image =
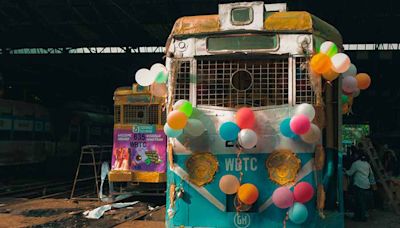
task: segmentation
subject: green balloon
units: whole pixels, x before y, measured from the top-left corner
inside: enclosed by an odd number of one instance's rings
[[[156,77],[155,82],[160,83],[166,83],[168,78],[168,73],[166,73],[162,71],[161,72],[160,71]]]
[[[182,112],[188,117],[190,117],[191,116],[193,111],[192,104],[190,102],[186,101],[179,107],[179,109],[178,110]]]
[[[350,98],[346,95],[342,95],[342,103],[344,104],[348,103],[349,99]]]

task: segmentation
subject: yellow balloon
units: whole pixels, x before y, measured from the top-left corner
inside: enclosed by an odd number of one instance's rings
[[[328,81],[332,81],[336,79],[339,75],[340,74],[336,72],[331,69],[329,69],[329,71],[322,74],[323,78]]]

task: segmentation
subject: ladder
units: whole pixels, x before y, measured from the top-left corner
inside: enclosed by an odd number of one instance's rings
[[[99,191],[99,186],[101,167],[102,163],[110,160],[111,156],[112,146],[87,145],[81,148],[81,152],[79,162],[74,180],[70,197],[70,199],[81,200],[100,200]],[[75,196],[77,191],[78,183],[83,182],[87,182],[94,179],[95,191],[96,197],[85,197],[93,194],[91,193],[87,194],[78,196],[79,197]],[[91,173],[89,176],[81,177],[85,171]],[[87,187],[92,188],[86,183],[85,190]],[[85,169],[84,168],[92,169],[92,171]]]
[[[378,179],[382,185],[389,199],[389,203],[396,214],[400,214],[399,206],[398,205],[398,201],[395,199],[393,185],[387,183],[387,181],[390,181],[390,178],[383,166],[381,161],[376,150],[373,145],[370,138],[363,137],[360,142],[362,147],[361,149],[366,152],[370,160],[371,165],[375,172]]]

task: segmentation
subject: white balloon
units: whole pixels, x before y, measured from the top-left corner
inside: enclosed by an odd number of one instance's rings
[[[322,43],[320,47],[320,53],[323,53],[329,56],[330,57],[331,57],[337,53],[338,49],[337,47],[333,42],[329,41],[326,41]]]
[[[355,65],[353,64],[351,64],[348,70],[342,73],[342,77],[349,76],[356,76],[357,72],[357,69]]]
[[[184,103],[189,101],[183,99],[181,100],[179,100],[175,102],[173,106],[173,110],[178,110],[183,103],[184,105]]]
[[[319,128],[319,127],[314,124],[311,124],[309,131],[302,135],[300,135],[301,139],[305,142],[311,144],[317,143],[320,140],[321,136],[321,132]]]
[[[165,97],[167,94],[167,88],[166,84],[162,83],[155,83],[151,84],[150,88],[150,92],[151,92],[153,96],[160,97]]]
[[[138,84],[142,86],[147,86],[151,85],[154,81],[155,80],[155,76],[152,75],[148,69],[142,68],[137,71],[135,75],[135,79]]]
[[[192,136],[197,137],[203,134],[205,131],[206,130],[203,123],[200,120],[196,119],[188,119],[187,125],[185,126],[184,131],[186,133],[187,133]]]
[[[331,58],[332,66],[332,70],[338,73],[342,73],[347,71],[349,69],[350,65],[351,64],[350,59],[346,54],[342,53],[339,53],[335,55]]]
[[[241,146],[246,149],[251,149],[255,147],[253,146],[256,146],[258,139],[257,135],[253,130],[249,129],[242,129],[239,133],[238,137],[238,141]]]
[[[353,93],[358,87],[356,86],[358,86],[356,78],[351,76],[345,76],[342,80],[342,90],[347,93]]]
[[[315,111],[314,107],[310,104],[306,103],[302,103],[302,104],[296,106],[294,112],[294,116],[297,115],[302,114],[308,117],[311,122],[314,119],[315,115]]]
[[[150,69],[150,71],[152,71],[158,74],[158,73],[163,72],[165,72],[166,74],[167,70],[166,68],[163,64],[157,63],[156,63],[152,65]]]

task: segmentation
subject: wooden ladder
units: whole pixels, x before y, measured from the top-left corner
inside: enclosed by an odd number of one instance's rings
[[[100,178],[101,166],[104,161],[109,161],[111,157],[112,146],[86,145],[81,148],[81,152],[78,166],[76,172],[70,197],[71,199],[82,200],[99,200],[99,184]],[[95,185],[95,191],[96,197],[85,197],[92,194],[86,194],[82,196],[78,197],[75,196],[75,192],[77,189],[77,184],[80,182],[87,182],[94,179]],[[91,168],[93,169],[93,176],[84,177],[80,177],[80,173],[84,167]]]
[[[364,150],[367,154],[370,160],[371,165],[374,170],[379,181],[382,184],[383,188],[389,199],[389,203],[396,214],[400,214],[400,212],[397,200],[395,199],[393,185],[387,183],[390,181],[390,178],[383,166],[378,154],[371,141],[371,139],[367,138],[362,138],[360,142],[362,146],[363,152]]]

